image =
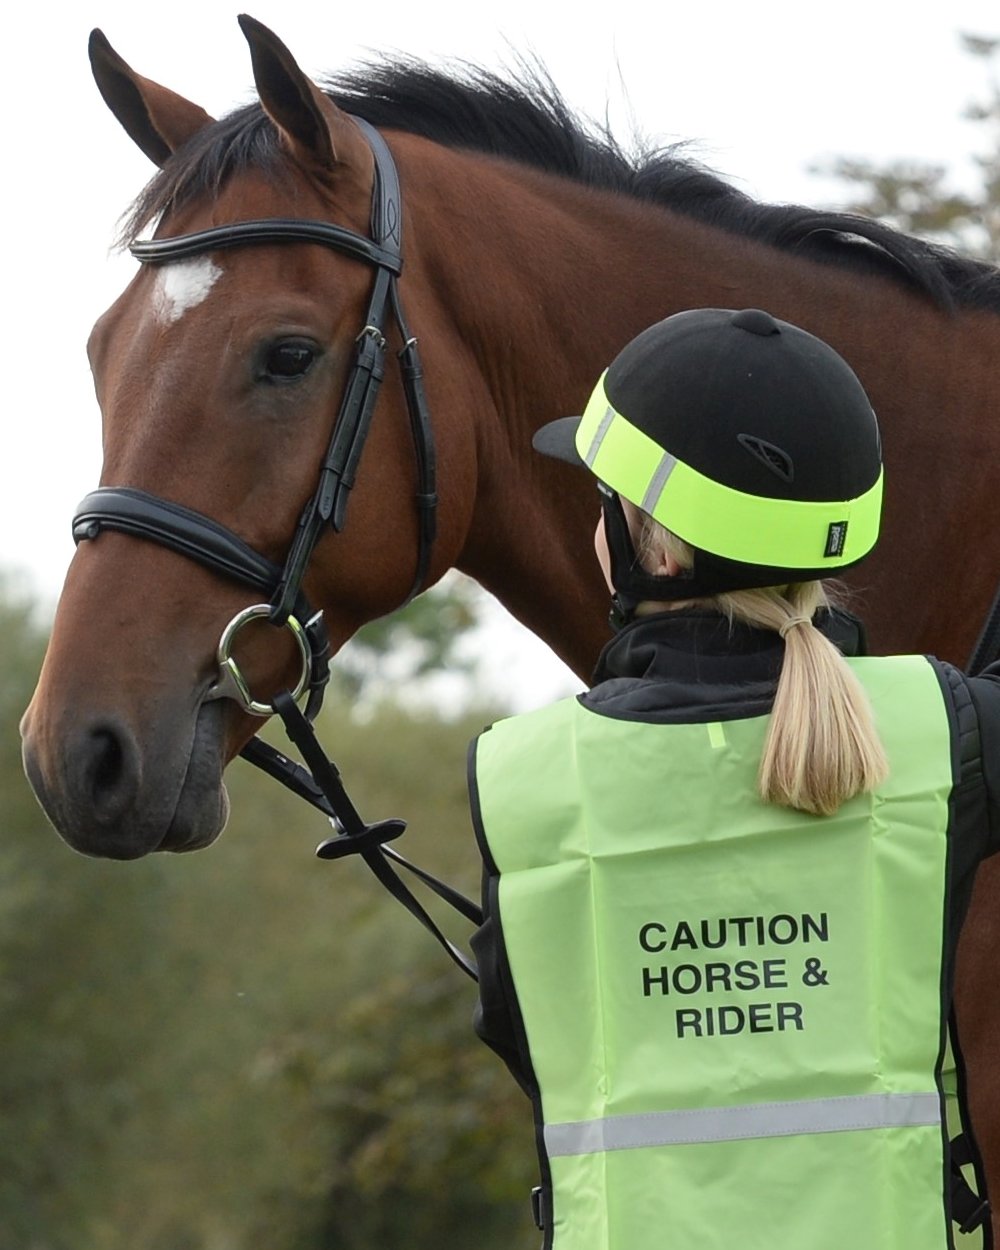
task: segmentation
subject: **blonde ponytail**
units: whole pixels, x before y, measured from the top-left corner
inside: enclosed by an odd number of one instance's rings
[[[822,583],[814,581],[779,587],[731,592],[700,602],[715,606],[728,617],[756,627],[774,630],[784,638],[785,652],[758,775],[758,790],[764,801],[818,815],[832,815],[846,800],[877,787],[888,775],[888,765],[865,690],[836,647],[811,622],[816,611],[828,603]],[[645,518],[639,542],[640,558],[666,551],[684,567],[691,567],[691,549],[650,518]]]

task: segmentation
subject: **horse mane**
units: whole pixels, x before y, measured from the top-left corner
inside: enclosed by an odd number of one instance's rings
[[[990,265],[964,257],[949,248],[912,237],[877,220],[847,213],[756,201],[684,153],[685,144],[627,151],[609,129],[573,113],[543,66],[521,60],[510,78],[464,62],[445,70],[405,57],[363,66],[326,79],[322,85],[334,102],[378,127],[401,130],[446,146],[502,157],[593,187],[643,200],[729,232],[814,260],[890,277],[946,307],[956,305],[1000,311],[1000,273]],[[199,133],[171,157],[136,200],[124,219],[121,240],[126,245],[169,210],[214,193],[232,176],[253,168],[278,181],[288,172],[274,130],[257,102],[238,109]]]

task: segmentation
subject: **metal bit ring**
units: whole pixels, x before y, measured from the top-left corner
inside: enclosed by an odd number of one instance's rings
[[[240,630],[251,621],[269,618],[272,608],[267,604],[258,604],[246,608],[236,614],[223,631],[217,649],[219,676],[207,694],[206,699],[231,698],[247,712],[257,717],[267,717],[274,713],[273,704],[253,699],[249,683],[231,654],[233,643]],[[295,689],[290,693],[296,702],[305,691],[309,683],[311,668],[311,648],[304,628],[296,618],[290,615],[283,624],[291,631],[298,648],[302,664],[302,672]]]

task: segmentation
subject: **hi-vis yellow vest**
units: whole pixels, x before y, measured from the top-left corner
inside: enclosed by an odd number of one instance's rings
[[[546,1245],[559,1250],[937,1250],[953,1245],[945,1202],[948,1168],[941,1074],[950,988],[945,973],[952,747],[947,712],[936,672],[922,656],[850,661],[870,695],[892,772],[877,794],[853,798],[833,817],[819,818],[763,804],[756,795],[756,776],[768,718],[685,724],[643,723],[600,715],[573,699],[496,725],[474,745],[474,798],[482,850],[496,879],[493,903],[535,1081],[542,1173],[549,1186]]]

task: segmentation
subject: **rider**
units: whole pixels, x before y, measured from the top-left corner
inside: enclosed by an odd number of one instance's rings
[[[821,579],[863,560],[878,539],[883,474],[877,420],[857,377],[829,345],[759,310],[698,309],[671,316],[630,341],[602,376],[582,417],[557,420],[537,433],[536,449],[591,469],[602,493],[595,549],[613,594],[617,633],[602,653],[590,692],[498,724],[475,741],[469,758],[473,811],[485,866],[485,922],[475,938],[481,984],[476,1030],[503,1058],[533,1101],[542,1174],[535,1214],[554,1250],[651,1250],[665,1246],[806,1247],[810,1250],[938,1250],[953,1245],[950,1220],[978,1229],[962,1245],[989,1245],[988,1211],[964,1181],[983,1182],[977,1154],[951,1095],[961,1084],[946,1046],[956,943],[978,862],[998,850],[1000,803],[984,782],[979,737],[1000,725],[1000,688],[924,656],[865,658],[857,619],[828,605]]]

